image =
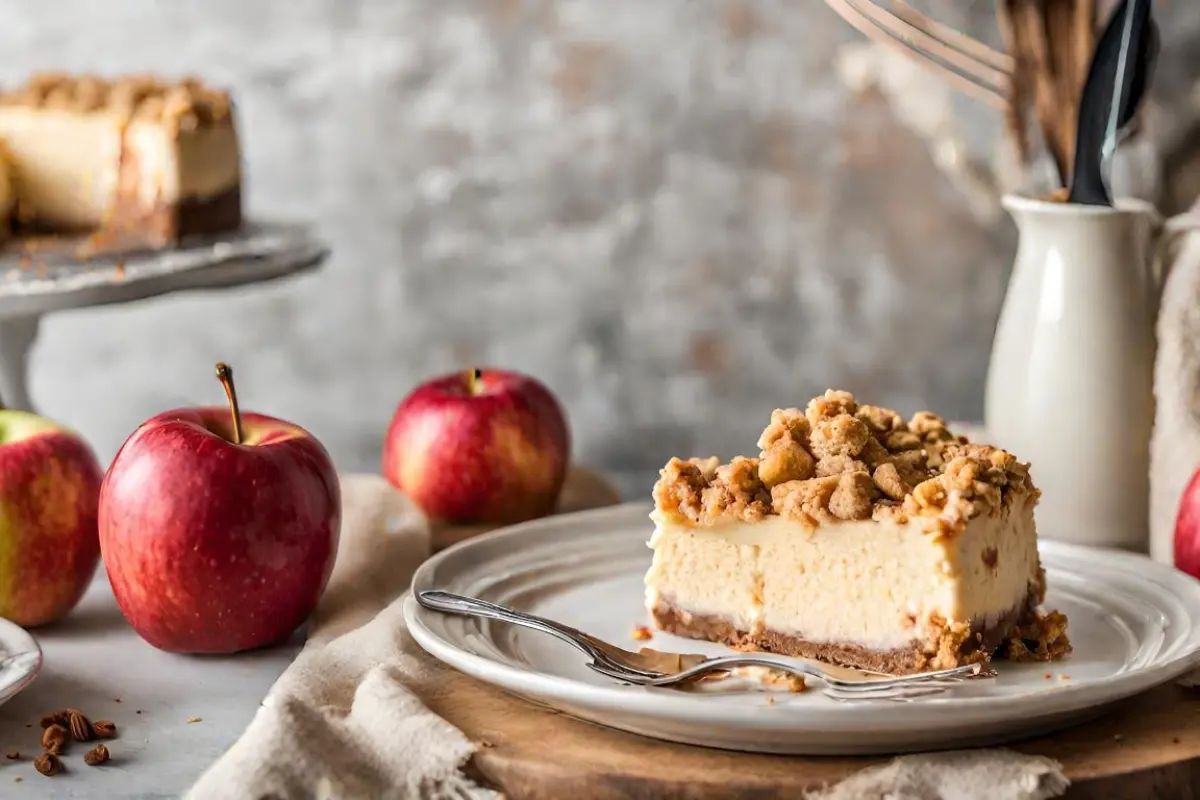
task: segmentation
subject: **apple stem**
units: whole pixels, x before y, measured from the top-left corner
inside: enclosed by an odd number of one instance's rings
[[[233,440],[235,444],[242,444],[243,440],[242,420],[234,385],[232,368],[224,362],[217,362],[216,367],[216,376],[223,387],[231,410],[233,425]]]
[[[481,369],[475,368],[468,372],[468,390],[469,394],[474,395],[478,394],[478,386],[481,375]]]

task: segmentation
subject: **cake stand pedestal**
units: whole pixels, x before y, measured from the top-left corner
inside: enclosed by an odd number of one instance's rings
[[[102,249],[84,239],[34,240],[15,245],[0,255],[0,397],[8,408],[33,411],[27,384],[29,353],[37,337],[41,316],[52,311],[128,302],[178,291],[227,288],[278,279],[317,268],[329,256],[329,249],[307,225],[291,223],[248,223],[236,234],[184,242],[179,248],[165,251]]]

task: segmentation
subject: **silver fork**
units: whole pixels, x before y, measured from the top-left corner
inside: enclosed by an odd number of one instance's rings
[[[438,590],[425,590],[414,594],[421,607],[436,611],[503,621],[547,633],[571,645],[592,659],[588,666],[599,674],[630,684],[657,687],[681,686],[694,682],[707,675],[730,672],[738,667],[763,667],[822,682],[825,695],[840,700],[863,700],[872,699],[905,700],[945,691],[968,680],[994,677],[995,673],[979,665],[968,665],[952,669],[904,676],[893,676],[815,663],[809,660],[766,654],[753,654],[713,657],[696,654],[666,653],[645,648],[635,654],[564,624],[479,599]]]
[[[899,676],[878,675],[862,672],[863,677],[853,681],[836,677],[831,670],[804,660],[766,655],[736,655],[712,658],[687,669],[653,678],[629,673],[592,663],[589,667],[603,675],[629,684],[652,687],[675,687],[693,683],[708,675],[726,673],[742,667],[761,667],[819,681],[823,685],[822,693],[832,698],[843,701],[866,700],[887,700],[904,701],[943,692],[970,680],[996,677],[994,672],[979,663],[938,671]]]

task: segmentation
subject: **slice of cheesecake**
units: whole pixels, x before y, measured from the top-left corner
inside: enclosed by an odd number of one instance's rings
[[[759,458],[737,458],[721,466],[716,459],[668,462],[655,488],[653,563],[645,578],[647,606],[657,626],[671,633],[752,649],[809,657],[845,666],[895,674],[921,672],[989,660],[997,651],[1011,658],[1050,660],[1070,652],[1063,615],[1039,611],[1045,592],[1033,515],[1039,492],[1030,482],[1028,466],[1006,452],[954,436],[939,417],[923,411],[907,422],[891,410],[858,404],[850,393],[828,391],[805,409],[776,410],[761,438]]]
[[[166,246],[190,234],[213,234],[235,229],[241,224],[241,155],[229,96],[196,80],[167,81],[134,75],[110,81],[94,77],[46,73],[33,76],[25,85],[0,95],[0,140],[9,166],[15,203],[12,221],[18,230],[34,232],[110,232],[138,245]]]

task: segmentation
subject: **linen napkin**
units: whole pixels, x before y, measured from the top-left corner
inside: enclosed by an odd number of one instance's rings
[[[344,515],[338,561],[328,588],[312,620],[305,648],[274,685],[245,734],[204,774],[187,796],[188,800],[398,800],[410,798],[496,798],[500,795],[476,784],[462,771],[476,748],[460,731],[428,709],[421,699],[437,679],[440,666],[418,646],[405,629],[400,600],[417,566],[429,555],[430,531],[417,509],[378,476],[355,475],[342,479]],[[898,800],[1047,800],[1064,792],[1067,782],[1055,761],[1005,750],[977,750],[903,757],[863,771],[838,784],[809,794],[812,800],[871,799]]]
[[[980,749],[898,757],[888,764],[866,769],[825,790],[807,794],[807,800],[1047,800],[1060,796],[1070,786],[1057,762],[1040,756],[1030,756],[1003,749]]]

